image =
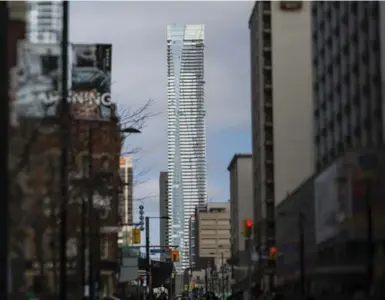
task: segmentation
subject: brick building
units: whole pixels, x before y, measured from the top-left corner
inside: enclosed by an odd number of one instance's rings
[[[25,34],[25,30],[27,3],[24,1],[9,1],[6,3],[8,10],[8,20],[1,20],[7,22],[6,31],[7,29],[7,56],[5,57],[7,61],[4,64],[10,74],[12,74],[12,69],[16,64],[16,50],[18,41],[24,39]],[[12,276],[12,281],[8,286],[8,292],[14,297],[14,292],[21,289],[17,288],[23,283],[23,268],[18,266],[22,266],[22,262],[17,256],[12,252],[9,266]],[[14,91],[11,86],[4,84],[1,91],[4,98],[8,95],[10,101],[12,101],[14,95]],[[9,227],[10,237],[15,237],[12,224],[13,218],[9,215]],[[3,130],[2,134],[3,138],[7,135],[8,128],[8,124],[3,124],[2,129]],[[7,106],[10,105],[3,100],[3,105]],[[7,113],[8,107],[3,109],[3,112]],[[7,139],[5,139],[5,145],[7,145]],[[2,120],[6,122],[6,117]],[[2,72],[6,72],[3,68]],[[11,244],[11,251],[12,247],[12,241]],[[13,178],[10,175],[9,178]]]
[[[95,237],[94,242],[100,244],[99,252],[96,245],[92,246],[94,257],[101,257],[93,263],[100,268],[100,272],[102,284],[105,288],[112,288],[114,275],[117,265],[118,252],[117,247],[117,233],[108,233],[108,228],[118,225],[118,195],[120,182],[119,177],[119,157],[121,142],[118,124],[115,119],[108,121],[77,120],[70,123],[70,140],[68,146],[70,154],[69,161],[68,235],[67,250],[69,264],[68,283],[72,290],[81,289],[81,250],[81,225],[85,214],[81,208],[82,200],[88,202],[89,190],[93,191],[94,215],[91,234]],[[52,271],[58,263],[58,221],[60,194],[60,144],[58,126],[45,121],[34,119],[22,119],[15,133],[13,140],[14,145],[21,141],[31,140],[27,162],[17,177],[17,185],[27,211],[27,220],[24,224],[25,228],[24,257],[27,261],[26,270],[27,285],[32,285],[34,277],[44,274],[49,292],[53,290],[57,276]],[[92,126],[92,172],[89,178],[89,131]],[[24,157],[21,152],[18,157]],[[86,224],[88,229],[88,220]]]

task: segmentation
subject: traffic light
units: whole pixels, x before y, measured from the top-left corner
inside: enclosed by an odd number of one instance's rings
[[[269,260],[276,260],[277,256],[277,248],[275,247],[270,247],[269,250]]]
[[[138,228],[133,228],[132,231],[132,240],[133,244],[140,244],[141,242],[141,230]]]
[[[249,219],[245,219],[244,221],[243,219],[243,228],[242,233],[245,238],[250,238],[252,234],[253,225],[253,221]]]
[[[179,260],[179,251],[177,250],[173,250],[172,253],[171,257],[173,262],[178,262]]]

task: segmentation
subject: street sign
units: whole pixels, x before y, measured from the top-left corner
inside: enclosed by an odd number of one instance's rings
[[[162,254],[166,252],[166,249],[164,248],[157,248],[153,249],[150,249],[150,253],[153,254]]]
[[[140,245],[139,247],[135,246],[126,246],[126,245],[121,248],[122,253],[122,257],[126,258],[129,257],[139,257],[140,253]]]

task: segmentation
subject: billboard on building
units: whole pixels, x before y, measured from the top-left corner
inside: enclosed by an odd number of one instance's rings
[[[13,101],[12,106],[14,116],[42,117],[55,115],[57,110],[57,104],[60,98],[61,92],[61,81],[60,62],[61,52],[60,45],[50,44],[34,44],[24,41],[20,41],[18,45],[17,64],[12,77],[11,87],[14,92],[11,97]]]
[[[111,99],[111,75],[112,53],[112,44],[73,44],[72,49],[71,58],[72,62],[71,75],[71,94],[68,96],[72,99],[71,104],[71,112],[74,117],[84,119],[109,120],[113,112],[114,106]]]
[[[384,199],[385,189],[385,154],[381,150],[377,151],[364,151],[357,153],[353,152],[346,155],[344,162],[344,168],[340,170],[351,180],[351,200],[352,218],[346,221],[345,227],[350,238],[357,239],[365,238],[367,234],[367,201],[370,201],[370,205],[372,212],[372,216],[373,236],[377,238],[385,238],[385,220],[383,216],[385,213],[385,203]],[[368,180],[370,181],[371,191],[368,195]]]
[[[341,167],[344,161],[340,160],[330,166],[316,177],[314,183],[315,219],[316,243],[318,244],[334,237],[341,231],[341,225],[347,218],[351,218],[351,178],[341,175]]]
[[[314,187],[316,242],[320,243],[334,237],[339,233],[343,231],[345,237],[352,239],[363,239],[367,234],[367,200],[372,212],[372,218],[373,234],[376,238],[385,237],[385,220],[383,216],[385,213],[385,203],[383,196],[385,193],[385,156],[380,149],[379,151],[371,151],[349,152],[345,156],[322,172],[315,180]],[[371,191],[368,195],[368,183],[370,181]]]
[[[62,99],[61,86],[61,46],[57,44],[37,44],[21,41],[18,46],[17,65],[11,75],[11,92],[13,115],[19,116],[40,117],[56,115],[58,105]],[[108,44],[75,45],[69,50],[70,71],[71,75],[67,87],[68,91],[66,100],[70,105],[72,117],[83,119],[110,120],[111,116],[115,114],[115,107],[111,99],[111,62],[112,46]]]

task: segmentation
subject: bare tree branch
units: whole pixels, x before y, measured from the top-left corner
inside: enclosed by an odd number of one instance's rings
[[[153,110],[154,100],[150,98],[145,104],[134,110],[126,108],[127,109],[122,109],[119,113],[119,125],[123,128],[132,127],[141,130],[145,128],[149,119],[150,119],[160,114],[152,111]],[[129,135],[124,136],[130,136]]]

